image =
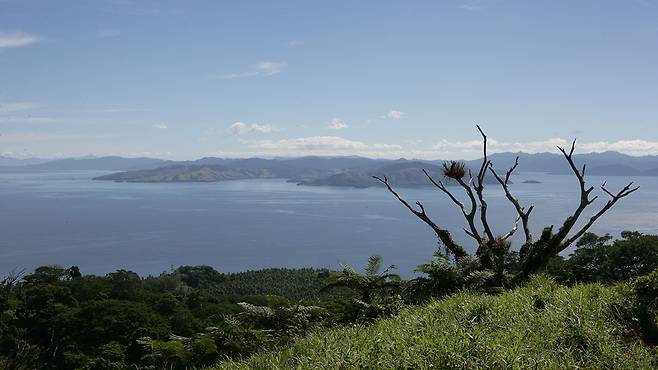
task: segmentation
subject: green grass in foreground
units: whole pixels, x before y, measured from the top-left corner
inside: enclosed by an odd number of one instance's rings
[[[658,368],[657,350],[640,343],[639,333],[629,330],[622,317],[629,315],[630,305],[626,286],[607,287],[597,284],[582,285],[570,288],[560,286],[542,277],[533,280],[525,287],[497,296],[462,293],[419,307],[406,309],[396,317],[380,321],[369,326],[331,329],[314,333],[281,350],[259,354],[243,361],[229,361],[219,365],[218,369],[345,369],[358,368],[381,369],[484,368],[551,369],[574,368],[609,368],[642,369]]]

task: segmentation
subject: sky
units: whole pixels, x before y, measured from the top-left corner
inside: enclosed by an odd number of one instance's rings
[[[142,0],[0,0],[0,155],[18,157],[62,157],[96,155],[148,156],[170,159],[193,159],[208,156],[233,157],[259,156],[352,155],[387,158],[477,158],[480,154],[480,136],[474,125],[480,124],[490,138],[490,151],[556,152],[555,147],[578,137],[577,152],[616,150],[631,155],[658,155],[658,0],[441,0],[224,1]]]

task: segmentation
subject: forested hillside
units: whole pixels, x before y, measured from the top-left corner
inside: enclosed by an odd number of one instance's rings
[[[159,276],[142,277],[124,269],[103,276],[83,275],[77,267],[43,266],[28,274],[13,273],[0,281],[0,369],[89,369],[160,368],[183,369],[213,365],[225,358],[237,360],[221,365],[225,367],[261,368],[298,366],[311,369],[337,361],[345,368],[408,366],[412,367],[451,366],[462,361],[476,367],[524,367],[534,363],[546,367],[573,365],[595,367],[607,363],[641,368],[656,365],[652,345],[658,342],[656,311],[657,275],[635,280],[658,268],[658,237],[627,231],[620,240],[586,233],[569,259],[555,257],[545,270],[556,282],[539,279],[515,289],[501,290],[486,284],[486,276],[475,272],[465,276],[464,271],[447,262],[440,252],[429,263],[419,266],[420,277],[407,281],[400,279],[393,266],[386,267],[380,257],[372,256],[363,269],[342,264],[340,271],[308,269],[272,269],[225,274],[206,266],[183,266]],[[518,257],[514,251],[506,257],[509,271],[517,269]],[[283,352],[258,354],[276,348]],[[583,282],[610,284],[582,286]],[[239,362],[248,355],[257,355],[253,359]]]

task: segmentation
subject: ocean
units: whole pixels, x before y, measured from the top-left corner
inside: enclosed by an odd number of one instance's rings
[[[0,172],[0,277],[14,270],[30,271],[40,265],[79,266],[84,274],[103,274],[119,269],[132,270],[142,275],[157,274],[180,265],[209,265],[224,273],[272,267],[322,267],[336,269],[341,261],[362,267],[372,253],[382,255],[386,265],[395,265],[397,272],[406,277],[413,277],[416,265],[429,261],[437,245],[436,238],[428,227],[412,215],[382,187],[362,189],[300,186],[279,179],[234,181],[211,183],[117,183],[90,180],[108,171],[34,171],[14,170]],[[530,223],[537,235],[544,226],[554,224],[557,228],[578,204],[578,186],[574,176],[524,173],[513,178],[512,190],[524,205],[535,205]],[[643,188],[622,200],[592,228],[594,232],[616,236],[625,229],[658,234],[658,178],[607,177],[609,187],[614,189],[633,179]],[[437,223],[451,230],[456,239],[474,251],[475,245],[461,230],[466,226],[460,211],[443,193],[432,187],[396,189],[411,203],[420,200]],[[496,232],[502,234],[511,229],[516,214],[499,186],[490,185],[487,190],[490,223]],[[583,220],[600,207],[607,198],[602,194]],[[587,180],[593,185],[599,186],[605,178],[592,176]],[[525,184],[523,180],[538,180],[540,184]],[[520,247],[518,237],[512,248]],[[520,228],[516,236],[523,236]]]

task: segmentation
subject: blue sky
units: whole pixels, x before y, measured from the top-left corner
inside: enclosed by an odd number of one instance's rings
[[[374,157],[471,158],[479,156],[479,138],[474,125],[480,123],[492,139],[491,151],[554,151],[554,145],[578,136],[580,152],[615,150],[634,155],[658,154],[658,0],[589,1],[585,0],[545,1],[477,0],[415,1],[300,1],[0,0],[0,155],[52,157],[95,155],[153,156],[176,159],[221,156],[365,155]]]

